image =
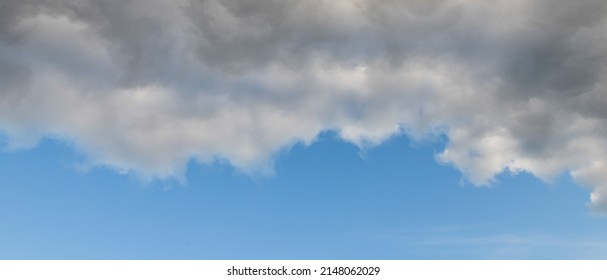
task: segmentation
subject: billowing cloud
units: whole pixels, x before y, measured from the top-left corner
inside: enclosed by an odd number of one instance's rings
[[[127,0],[3,0],[0,4],[0,129],[7,138],[6,149],[33,147],[41,137],[63,138],[88,157],[89,164],[106,166],[151,177],[181,176],[189,159],[201,162],[226,161],[244,171],[271,171],[272,155],[296,143],[312,143],[320,132],[332,130],[346,140],[363,147],[376,145],[393,135],[404,133],[417,140],[442,133],[449,138],[445,149],[436,158],[459,169],[475,185],[488,185],[501,172],[528,172],[545,180],[567,171],[580,183],[592,188],[591,205],[600,210],[607,210],[607,2],[600,0],[516,0],[349,1]]]

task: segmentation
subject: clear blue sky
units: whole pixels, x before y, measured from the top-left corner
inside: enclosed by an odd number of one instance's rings
[[[118,174],[108,168],[99,168],[83,173],[72,167],[80,160],[69,146],[53,140],[46,140],[36,149],[0,154],[0,258],[7,259],[362,259],[376,259],[599,258],[607,258],[607,219],[590,213],[585,206],[589,192],[576,186],[565,175],[549,186],[525,174],[516,176],[502,175],[491,188],[478,188],[462,182],[460,173],[450,167],[437,164],[433,157],[440,144],[412,144],[404,137],[397,137],[378,147],[364,152],[326,132],[320,141],[308,147],[300,145],[282,153],[277,161],[275,175],[266,177],[243,175],[228,166],[189,164],[186,186],[173,181],[143,184],[133,177]]]

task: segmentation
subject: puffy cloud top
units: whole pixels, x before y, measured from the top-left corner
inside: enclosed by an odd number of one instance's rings
[[[272,155],[296,143],[312,143],[321,131],[334,130],[344,139],[360,146],[375,146],[394,134],[404,133],[417,140],[442,133],[449,138],[446,148],[436,156],[440,162],[451,164],[475,185],[487,185],[501,172],[529,172],[546,181],[563,172],[568,172],[580,183],[592,188],[591,207],[607,211],[607,3],[603,0],[502,0],[492,1],[470,0],[349,1],[129,0],[1,0],[0,5],[0,129],[7,138],[6,149],[33,147],[42,136],[68,140],[95,165],[104,165],[150,177],[181,176],[189,159],[204,162],[224,159],[243,171],[270,172]]]

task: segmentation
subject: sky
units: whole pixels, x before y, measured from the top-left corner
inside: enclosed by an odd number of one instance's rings
[[[343,1],[129,0],[125,1],[59,0],[0,1],[0,258],[35,259],[594,259],[607,258],[607,1],[521,0]]]

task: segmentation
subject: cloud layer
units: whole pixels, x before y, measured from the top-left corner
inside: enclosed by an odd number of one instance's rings
[[[489,185],[500,172],[529,172],[546,181],[563,172],[569,172],[578,182],[592,188],[591,207],[607,212],[607,2],[600,0],[529,0],[379,1],[361,0],[337,1],[137,0],[3,0],[0,4],[0,130],[7,138],[7,149],[33,147],[42,136],[69,140],[94,165],[103,165],[152,177],[181,176],[189,159],[204,162],[223,160],[244,171],[270,172],[272,155],[298,142],[311,143],[322,131],[333,130],[346,140],[363,147],[376,145],[395,134],[405,133],[416,140],[443,133],[450,140],[437,159],[458,169],[475,185]]]

